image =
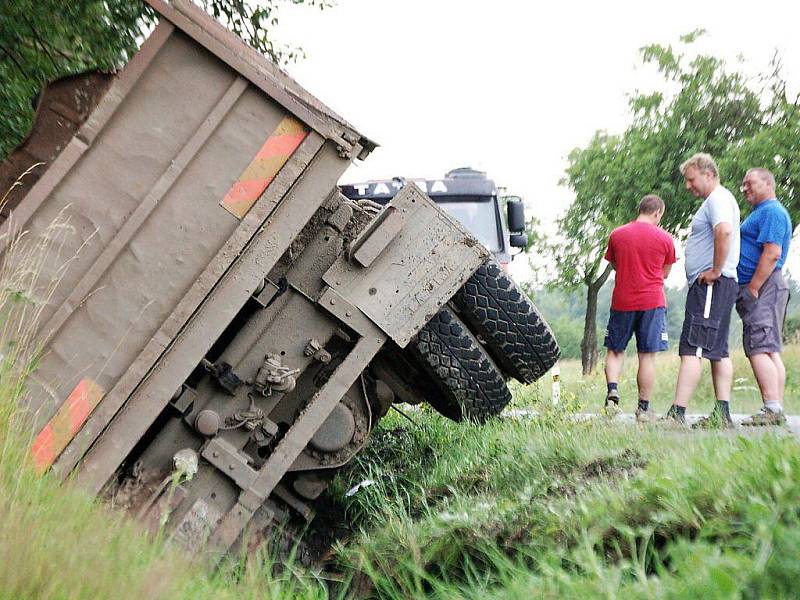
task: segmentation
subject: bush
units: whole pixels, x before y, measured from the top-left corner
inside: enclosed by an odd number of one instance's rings
[[[581,355],[581,343],[583,335],[583,322],[564,315],[550,321],[549,322],[561,349],[561,354],[562,358],[580,359]]]
[[[800,313],[786,318],[783,331],[783,339],[784,343],[800,343]]]

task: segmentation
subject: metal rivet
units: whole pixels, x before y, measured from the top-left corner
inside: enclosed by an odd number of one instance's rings
[[[353,314],[349,311],[345,311],[347,312],[345,313],[347,317],[351,317],[352,315]]]
[[[228,467],[229,470],[231,471],[235,470],[235,468],[234,464],[229,464]]]
[[[217,458],[219,457],[219,453],[215,451],[211,453],[213,458]]]
[[[333,305],[337,304],[336,303],[336,300],[333,298],[330,299],[330,304]]]

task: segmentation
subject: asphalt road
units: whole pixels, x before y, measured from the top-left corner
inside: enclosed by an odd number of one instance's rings
[[[784,427],[795,435],[800,436],[800,415],[787,415],[787,422]],[[523,409],[513,409],[502,413],[506,416],[513,418],[532,418],[537,416],[537,412]],[[631,413],[622,413],[616,415],[613,419],[614,422],[635,424],[635,415]],[[604,415],[595,413],[576,413],[575,418],[579,420],[598,418],[608,418]],[[705,415],[701,414],[686,414],[687,421],[690,425],[696,422]],[[733,421],[738,425],[745,419],[749,417],[749,414],[731,414]],[[740,427],[741,432],[750,432],[767,431],[766,427]]]
[[[794,434],[800,436],[800,415],[787,415],[787,422],[785,427]],[[635,423],[635,414],[618,414],[614,419],[615,421]],[[750,416],[749,414],[732,414],[731,417],[736,424],[740,425],[742,421]],[[693,424],[706,415],[698,414],[686,415],[688,424]],[[748,431],[767,430],[763,427],[740,427],[742,431]]]

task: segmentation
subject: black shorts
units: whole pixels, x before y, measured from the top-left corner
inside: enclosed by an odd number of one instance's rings
[[[739,287],[735,279],[722,276],[711,286],[695,282],[690,286],[687,296],[684,321],[679,346],[679,356],[696,356],[714,361],[729,357],[728,342],[731,313],[739,292]]]

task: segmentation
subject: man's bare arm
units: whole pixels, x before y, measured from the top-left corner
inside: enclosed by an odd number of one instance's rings
[[[722,270],[730,248],[730,240],[732,232],[732,227],[731,223],[721,222],[714,227],[714,254],[712,268],[700,274],[698,278],[700,283],[711,284],[721,276]]]
[[[720,275],[725,262],[730,248],[730,240],[732,232],[732,224],[725,222],[721,222],[714,227],[714,258],[712,270]]]
[[[763,244],[761,255],[755,271],[748,285],[748,289],[754,297],[758,297],[760,289],[772,273],[781,255],[782,249],[780,245],[772,243]]]
[[[672,264],[664,264],[662,268],[662,278],[665,279],[669,276],[670,272],[671,272]]]

